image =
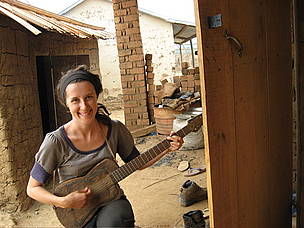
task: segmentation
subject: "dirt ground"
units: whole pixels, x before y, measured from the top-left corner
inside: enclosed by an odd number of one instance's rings
[[[182,161],[188,161],[193,168],[204,167],[204,152],[202,148],[198,150],[182,151],[172,152],[168,154],[152,166],[144,170],[135,172],[121,182],[120,183],[126,195],[132,204],[135,215],[136,223],[137,227],[183,227],[182,215],[188,211],[198,209],[205,210],[204,214],[208,215],[207,206],[207,201],[202,201],[194,204],[188,207],[182,207],[179,202],[178,198],[181,186],[185,181],[189,179],[194,181],[202,187],[206,187],[206,173],[202,173],[191,177],[184,177],[184,173],[177,170],[178,165]],[[54,212],[50,206],[41,204],[36,202],[30,210],[18,215],[8,215],[0,214],[0,227],[62,227],[57,219]],[[143,152],[152,147],[165,138],[161,135],[156,135],[136,138],[136,145],[139,151]],[[113,111],[111,117],[115,119],[123,120],[123,114],[121,110]]]

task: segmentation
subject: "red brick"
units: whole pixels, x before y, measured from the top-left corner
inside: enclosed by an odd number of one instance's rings
[[[126,89],[122,89],[123,94],[128,94],[126,95],[131,94],[135,94],[136,91],[135,88],[124,88]]]
[[[195,69],[193,68],[189,68],[191,69],[187,69],[187,75],[194,75],[195,73]]]
[[[137,1],[135,0],[130,0],[128,1],[123,1],[122,3],[122,7],[125,8],[133,7],[137,7]]]
[[[129,57],[129,61],[132,61],[130,62],[134,61],[138,61],[142,60],[143,62],[143,56],[141,55],[132,55],[130,56]]]
[[[146,72],[150,72],[148,73],[153,72],[153,67],[151,66],[147,66],[146,68]]]
[[[130,41],[141,41],[142,39],[141,40],[141,35],[137,33],[138,34],[134,34],[130,36]]]
[[[198,80],[200,79],[200,75],[199,74],[195,74],[194,77],[195,80],[199,79]]]
[[[126,70],[124,69],[120,69],[121,77],[125,76],[126,74]]]
[[[118,55],[121,56],[126,56],[131,54],[131,50],[129,49],[125,50],[118,50]]]
[[[134,113],[134,109],[132,108],[124,108],[124,112],[125,114],[128,113]]]
[[[123,62],[125,63],[121,63],[120,66],[122,69],[130,69],[134,66],[132,66],[132,62]]]
[[[119,63],[121,63],[125,62],[125,57],[124,56],[120,56],[119,59]]]
[[[152,60],[146,60],[145,65],[147,66],[151,66],[152,64]]]
[[[148,60],[152,60],[152,54],[145,54],[145,59]]]
[[[149,79],[149,78],[145,81],[147,81],[147,84],[152,85],[154,84],[154,79]]]
[[[146,88],[144,87],[137,87],[139,88],[135,88],[136,93],[142,93],[146,92]]]
[[[122,81],[121,84],[122,88],[125,89],[123,88],[128,88],[128,82],[126,81]]]
[[[130,101],[125,101],[124,103],[124,107],[129,108],[139,107],[138,106],[137,101],[135,100],[128,100]]]
[[[138,125],[141,125],[148,126],[150,123],[149,119],[138,119],[137,122]]]
[[[194,83],[194,85],[199,85],[200,87],[200,80],[195,80]]]
[[[140,81],[136,81],[132,82],[132,87],[144,87],[146,85],[144,80]]]
[[[181,76],[180,78],[181,82],[186,81],[187,81],[187,76]]]
[[[194,89],[196,93],[197,92],[201,92],[201,90],[200,86],[195,85]]]
[[[154,73],[149,73],[151,72],[147,73],[147,78],[150,79],[154,79]]]
[[[187,84],[188,87],[193,88],[194,88],[194,81],[188,81]]]
[[[142,47],[142,42],[138,41],[132,41],[128,43],[127,44],[128,49],[129,48],[133,48]]]
[[[147,106],[139,106],[141,107],[137,107],[133,109],[133,112],[136,113],[143,113],[147,112]]]
[[[139,74],[135,76],[136,80],[144,80],[145,78],[144,74]]]
[[[124,16],[124,22],[126,22],[135,21],[139,19],[138,15],[126,15],[128,16]]]
[[[124,81],[134,81],[134,76],[132,75],[124,75],[126,76],[122,76],[121,79],[122,83]]]
[[[149,84],[148,87],[148,91],[155,91],[155,85],[151,84],[153,85]]]
[[[132,7],[131,7],[128,9],[131,15],[132,14],[138,14],[138,8],[134,6]]]
[[[140,34],[140,30],[139,27],[135,27],[137,28],[130,28],[126,29],[126,35],[127,35],[130,36],[128,35]]]
[[[188,84],[187,81],[182,81],[181,83],[181,87],[184,88],[186,88]]]
[[[148,99],[148,103],[151,103],[149,104],[153,103],[153,105],[155,101],[154,97],[149,97]]]
[[[187,79],[185,80],[190,81],[194,81],[194,76],[192,75],[188,75],[184,77]]]
[[[139,117],[140,116],[136,113],[132,113],[128,114],[125,114],[125,119],[128,120],[137,120]]]
[[[137,61],[133,62],[133,67],[143,67],[144,69],[144,61]]]
[[[122,36],[124,37],[117,36],[116,39],[118,43],[125,43],[130,41],[130,37],[128,36]]]
[[[123,16],[127,15],[127,10],[125,9],[116,9],[118,10],[114,10],[114,16]]]
[[[133,68],[128,70],[130,74],[144,74],[144,68]]]
[[[136,53],[139,54],[143,55],[143,48],[142,47],[138,47],[137,49],[136,47]]]

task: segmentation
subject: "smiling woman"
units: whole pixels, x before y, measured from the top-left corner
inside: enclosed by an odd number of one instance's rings
[[[30,178],[28,183],[27,192],[29,196],[41,202],[55,206],[57,211],[62,209],[71,208],[83,209],[81,214],[82,218],[77,221],[76,227],[133,227],[135,222],[132,207],[118,184],[106,188],[110,195],[114,195],[114,192],[118,192],[117,197],[113,200],[107,201],[107,204],[99,204],[92,209],[92,203],[96,198],[103,198],[89,182],[89,180],[82,186],[77,184],[76,188],[65,193],[56,191],[56,195],[47,191],[43,186],[51,175],[54,173],[58,174],[60,184],[68,181],[70,185],[76,179],[84,176],[93,170],[96,166],[103,172],[107,172],[111,169],[102,165],[109,161],[116,166],[115,157],[118,153],[124,162],[128,162],[138,156],[139,152],[135,146],[132,136],[128,130],[121,122],[110,119],[105,108],[97,104],[98,95],[102,92],[102,86],[98,75],[93,74],[87,70],[85,66],[80,66],[69,71],[59,80],[57,87],[57,95],[60,102],[67,108],[71,115],[72,119],[56,130],[47,134],[38,152],[35,157],[35,164],[32,169]],[[170,150],[174,150],[179,149],[183,142],[181,138],[177,136],[168,137],[171,142]],[[143,169],[153,164],[169,151],[167,150],[162,153],[146,164],[138,169]],[[75,224],[72,216],[66,220]],[[71,210],[64,210],[63,214]]]

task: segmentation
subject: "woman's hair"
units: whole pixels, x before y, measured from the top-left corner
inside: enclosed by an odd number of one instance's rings
[[[98,75],[94,74],[93,74],[87,70],[87,66],[85,65],[81,65],[73,69],[72,69],[66,72],[60,79],[57,84],[56,90],[56,94],[59,101],[62,105],[66,106],[66,94],[65,92],[68,85],[72,83],[75,83],[83,81],[87,81],[91,83],[94,86],[97,97],[99,96],[99,95],[102,91],[102,85]]]

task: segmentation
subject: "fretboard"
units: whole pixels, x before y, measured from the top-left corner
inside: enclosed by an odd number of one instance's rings
[[[130,162],[126,163],[117,169],[113,171],[110,175],[115,182],[117,183],[125,178],[135,171],[142,167],[147,163],[152,160],[156,157],[161,153],[170,147],[170,141],[166,139],[165,139],[152,148],[141,154],[132,160]],[[195,117],[191,123],[176,132],[176,136],[177,135],[183,138],[185,136],[194,130],[194,127],[200,127],[202,123],[202,116],[200,115]]]

